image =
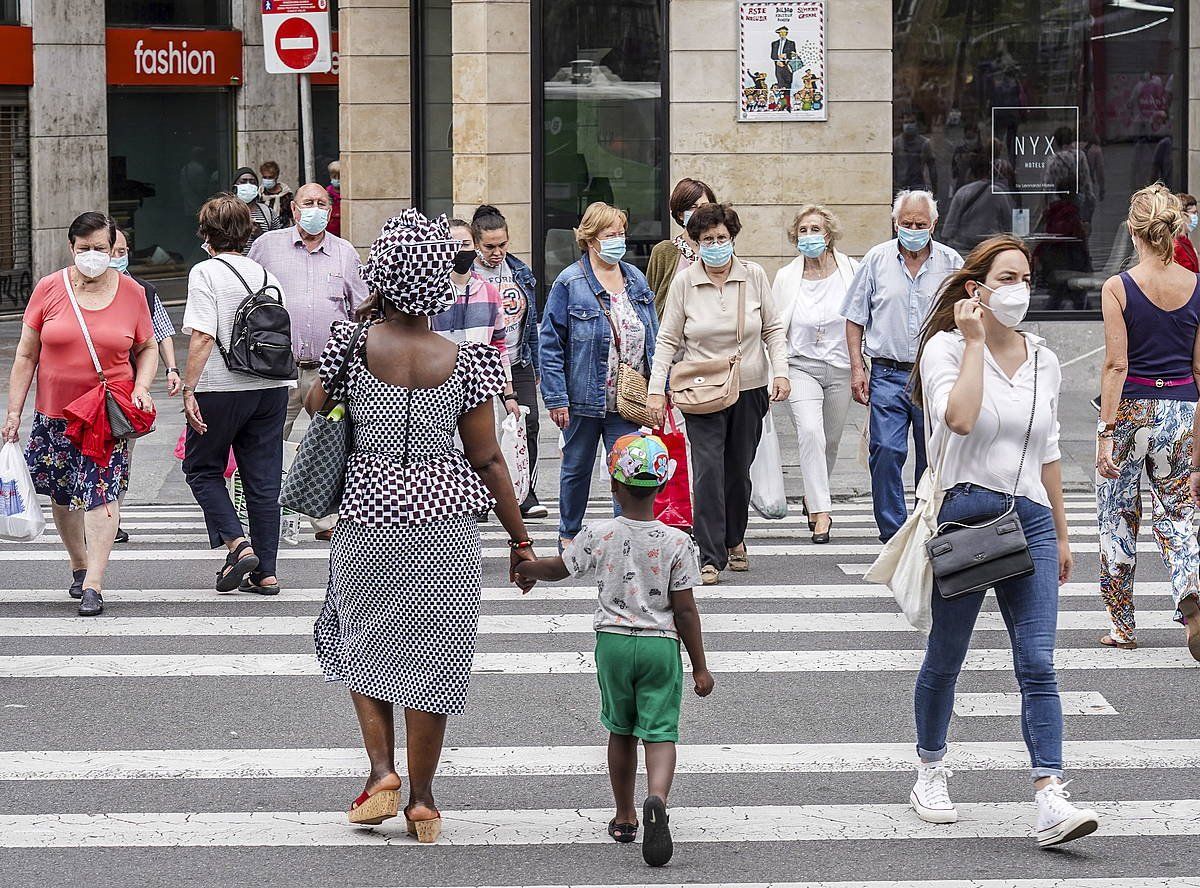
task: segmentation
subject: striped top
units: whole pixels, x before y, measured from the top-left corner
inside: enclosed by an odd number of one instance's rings
[[[506,378],[511,379],[510,359],[506,347],[505,319],[500,291],[473,271],[466,287],[462,292],[452,283],[456,293],[455,302],[445,311],[431,318],[431,329],[454,343],[472,342],[495,347],[500,353]]]

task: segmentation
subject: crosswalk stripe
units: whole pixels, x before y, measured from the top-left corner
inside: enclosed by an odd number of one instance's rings
[[[961,717],[983,717],[1016,716],[1021,714],[1023,698],[1019,692],[1001,693],[957,693],[953,709],[954,714]],[[1059,691],[1063,716],[1082,715],[1115,715],[1119,713],[1100,692]]]
[[[403,820],[394,820],[368,830],[351,828],[343,811],[242,811],[234,812],[171,812],[79,813],[0,815],[0,848],[161,847],[371,846],[416,843],[406,835]],[[934,840],[988,838],[1019,838],[1029,842],[1033,809],[1031,802],[959,803],[960,821],[948,826],[921,822],[906,804],[749,806],[745,807],[678,807],[671,810],[673,836],[675,843]],[[443,812],[442,846],[513,846],[612,843],[606,831],[612,808],[580,809],[472,810]],[[1101,818],[1100,835],[1109,837],[1200,836],[1200,800],[1141,800],[1090,802]]]
[[[1200,877],[1169,877],[1161,878],[1122,877],[1116,878],[1018,879],[973,879],[879,881],[829,881],[750,883],[729,882],[715,883],[622,883],[621,888],[1200,888]],[[541,885],[537,886],[503,886],[503,888],[613,888],[613,885]]]
[[[362,748],[207,748],[203,749],[44,750],[0,751],[0,781],[77,780],[330,778],[362,776],[366,765]],[[677,774],[745,774],[907,772],[914,768],[915,754],[912,742],[887,743],[751,744],[679,745]],[[437,771],[440,777],[509,777],[598,775],[607,773],[606,746],[481,746],[444,749]],[[1200,739],[1069,741],[1063,743],[1064,764],[1070,769],[1095,770],[1171,768],[1200,768]],[[947,762],[957,771],[1023,771],[1029,768],[1029,754],[1023,741],[954,743]],[[406,751],[397,749],[397,761],[404,761]]]
[[[0,618],[0,637],[16,638],[31,637],[79,638],[83,637],[232,636],[311,636],[315,614],[304,616],[191,616],[187,617],[139,616],[116,616],[100,619],[73,616]],[[703,631],[709,634],[734,634],[917,632],[899,612],[864,613],[844,612],[799,613],[710,613],[703,616]],[[485,614],[479,617],[478,632],[483,635],[542,635],[589,634],[593,631],[593,614],[581,612],[541,614]],[[1107,629],[1112,626],[1106,613],[1099,611],[1062,611],[1058,618],[1058,630]],[[1141,630],[1179,630],[1171,611],[1140,611],[1137,619]],[[978,614],[975,631],[1006,631],[1001,613],[990,611]]]
[[[884,585],[860,584],[799,585],[721,585],[698,588],[696,594],[700,602],[718,600],[788,600],[891,599],[893,594]],[[113,589],[103,591],[106,603],[149,603],[311,601],[323,601],[326,593],[325,587],[285,588],[278,597],[267,599],[254,595],[219,595],[212,589]],[[526,594],[513,587],[485,587],[482,591],[483,601],[506,601],[595,600],[597,594],[595,586],[539,585]],[[67,603],[66,589],[0,589],[0,604],[47,603]],[[1069,583],[1059,588],[1059,597],[1079,597],[1100,599],[1098,583]],[[1166,582],[1138,582],[1136,588],[1139,595],[1148,597],[1171,594],[1171,584]]]
[[[313,654],[256,653],[252,654],[159,654],[14,655],[0,656],[0,678],[231,676],[308,676],[322,674]],[[753,651],[707,651],[707,663],[712,672],[750,674],[818,672],[909,672],[919,670],[925,653],[919,650],[757,650]],[[1057,670],[1150,669],[1200,669],[1200,665],[1181,648],[1144,648],[1134,652],[1093,649],[1059,648],[1055,656]],[[586,651],[540,651],[536,653],[475,653],[472,672],[485,675],[595,674],[593,655]],[[1012,671],[1012,655],[1009,649],[971,649],[962,667],[966,671]]]

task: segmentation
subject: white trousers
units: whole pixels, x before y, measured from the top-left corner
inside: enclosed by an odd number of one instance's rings
[[[805,502],[810,514],[831,510],[830,478],[836,461],[850,400],[850,370],[836,367],[815,359],[792,357],[789,361],[789,376],[791,383],[790,407],[798,438],[800,467],[804,485]]]

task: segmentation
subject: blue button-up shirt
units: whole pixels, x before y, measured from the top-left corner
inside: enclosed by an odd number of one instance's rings
[[[964,264],[957,251],[931,240],[931,252],[915,277],[909,273],[899,249],[898,241],[894,239],[874,247],[867,252],[848,288],[842,307],[842,316],[865,328],[864,348],[867,357],[881,357],[904,363],[915,362],[920,331],[933,300],[946,277]]]

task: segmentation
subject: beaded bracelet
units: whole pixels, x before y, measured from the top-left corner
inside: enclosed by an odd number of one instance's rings
[[[507,542],[510,550],[515,551],[531,548],[533,544],[531,540],[515,541],[511,540]]]

